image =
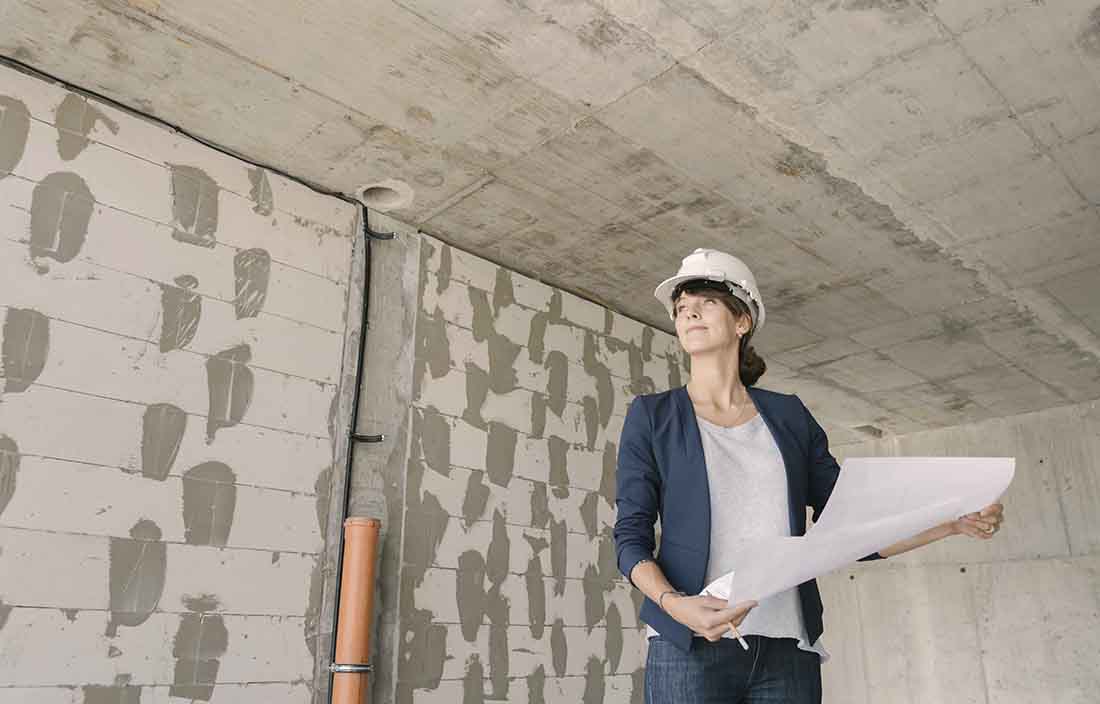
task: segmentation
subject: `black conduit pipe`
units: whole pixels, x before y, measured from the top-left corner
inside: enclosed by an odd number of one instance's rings
[[[334,673],[331,666],[336,665],[337,630],[339,619],[339,608],[341,593],[341,578],[345,544],[343,525],[349,514],[351,495],[351,482],[357,443],[379,443],[385,440],[384,434],[361,434],[357,432],[363,379],[366,343],[369,327],[369,308],[371,273],[372,247],[375,242],[394,240],[397,234],[392,232],[386,233],[371,231],[369,224],[369,210],[360,205],[360,212],[363,225],[364,245],[364,270],[361,321],[358,344],[355,380],[352,395],[351,416],[347,433],[347,454],[345,467],[337,560],[335,566],[336,581],[335,585],[329,659],[328,700],[331,704]]]

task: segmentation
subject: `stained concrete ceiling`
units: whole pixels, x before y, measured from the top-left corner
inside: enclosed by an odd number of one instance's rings
[[[829,419],[835,442],[865,439],[859,432],[901,432],[1002,416],[1100,396],[1100,0],[398,0],[281,0],[8,0],[0,6],[0,53],[172,123],[261,163],[346,194],[381,179],[402,179],[416,191],[413,205],[393,214],[452,243],[662,327],[669,323],[650,291],[692,247],[712,246],[738,253],[753,266],[769,307],[769,323],[757,343],[770,362],[772,386],[794,390]]]

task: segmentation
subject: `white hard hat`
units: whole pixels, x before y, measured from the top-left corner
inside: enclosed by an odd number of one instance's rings
[[[729,254],[712,249],[699,248],[684,258],[676,275],[662,282],[655,290],[654,295],[667,309],[671,318],[675,319],[675,314],[672,295],[678,285],[691,280],[706,280],[725,283],[731,294],[744,302],[751,312],[753,320],[753,333],[763,326],[765,319],[765,308],[753,274],[743,261]]]

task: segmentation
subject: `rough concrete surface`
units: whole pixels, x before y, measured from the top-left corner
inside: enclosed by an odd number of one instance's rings
[[[273,8],[239,0],[36,0],[5,5],[0,16],[0,54],[114,98],[249,157],[341,193],[355,195],[364,184],[401,180],[414,198],[396,217],[468,251],[666,330],[670,324],[650,292],[694,246],[715,246],[741,254],[756,272],[775,322],[759,338],[763,352],[817,360],[786,365],[784,386],[813,397],[837,440],[854,443],[880,432],[906,433],[1069,404],[1100,397],[1097,268],[1100,258],[1100,63],[1096,0],[888,2],[792,0],[721,3],[698,0],[575,0],[568,2],[389,0],[361,4],[284,2]],[[218,177],[184,160],[168,159],[172,197],[166,223],[180,240],[207,246],[226,234],[227,205],[207,196]],[[75,153],[87,161],[91,132],[113,145],[118,122],[112,114],[76,96],[51,108],[60,173]],[[39,233],[44,259],[67,256],[81,244],[82,189],[73,181],[44,191],[38,212],[53,214],[66,193],[65,211]],[[23,97],[0,95],[5,140],[0,167],[19,160],[33,131]],[[257,214],[270,207],[261,169],[239,191]],[[1007,394],[972,388],[987,375],[1018,376],[1022,387]],[[874,361],[876,378],[860,383],[844,370]]]
[[[1100,410],[1096,402],[1082,404],[844,447],[842,456],[913,455],[1015,455],[1017,475],[1004,499],[1007,521],[1003,531],[991,542],[956,538],[876,564],[838,572],[823,581],[827,645],[836,657],[824,669],[827,702],[916,702],[939,701],[982,702],[1091,702],[1100,684],[1100,672],[1092,655],[1098,646],[1098,527],[1093,510],[1100,495]]]

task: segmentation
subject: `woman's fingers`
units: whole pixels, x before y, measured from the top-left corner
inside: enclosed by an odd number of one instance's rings
[[[708,640],[715,641],[720,640],[730,629],[730,624],[727,622],[723,622],[705,629],[703,634]]]
[[[980,529],[988,530],[997,526],[998,521],[990,519],[978,518],[964,518],[963,521],[967,524]]]
[[[979,515],[984,518],[989,517],[999,516],[1003,515],[1004,509],[1003,504],[995,503],[986,507],[980,511]]]
[[[1000,503],[993,503],[976,512],[969,513],[960,517],[953,525],[954,532],[981,539],[989,539],[998,531],[1004,519],[1004,506]]]
[[[708,596],[699,596],[678,600],[672,603],[682,603],[678,617],[695,632],[711,641],[717,641],[733,627],[739,625],[750,611],[758,604],[754,601],[742,602],[730,607],[726,600]]]
[[[723,633],[728,629],[729,625],[737,626],[742,622],[747,615],[758,603],[754,601],[740,602],[733,607],[723,609],[715,613],[715,620],[714,625],[721,628]]]
[[[701,604],[711,609],[723,609],[727,608],[727,600],[714,597],[712,596],[707,595],[698,597]]]
[[[754,601],[741,602],[730,608],[726,600],[708,596],[700,596],[683,599],[684,610],[679,611],[684,623],[698,634],[713,642],[721,639],[731,628],[739,625],[750,611],[758,604]]]
[[[1004,519],[1004,506],[1000,503],[993,503],[978,512],[967,514],[959,519],[956,523],[956,527],[959,532],[972,537],[983,539],[991,538],[998,530]]]
[[[758,605],[757,601],[748,601],[740,602],[734,605],[733,610],[736,615],[735,617],[738,623],[745,618],[750,611]]]
[[[1004,506],[999,503],[988,505],[977,514],[976,519],[978,522],[989,528],[997,528],[1004,520]]]
[[[988,539],[992,537],[994,532],[991,528],[972,520],[965,519],[959,522],[959,530],[964,534],[974,538]]]
[[[973,538],[984,539],[990,539],[993,534],[987,531],[970,526],[964,526],[961,530],[963,534]]]
[[[714,618],[721,620],[723,619],[728,620],[728,615],[737,611],[744,611],[745,614],[752,608],[756,606],[756,601],[741,602],[730,608],[727,600],[708,596],[701,596],[694,599],[697,603],[708,610],[713,613]]]

